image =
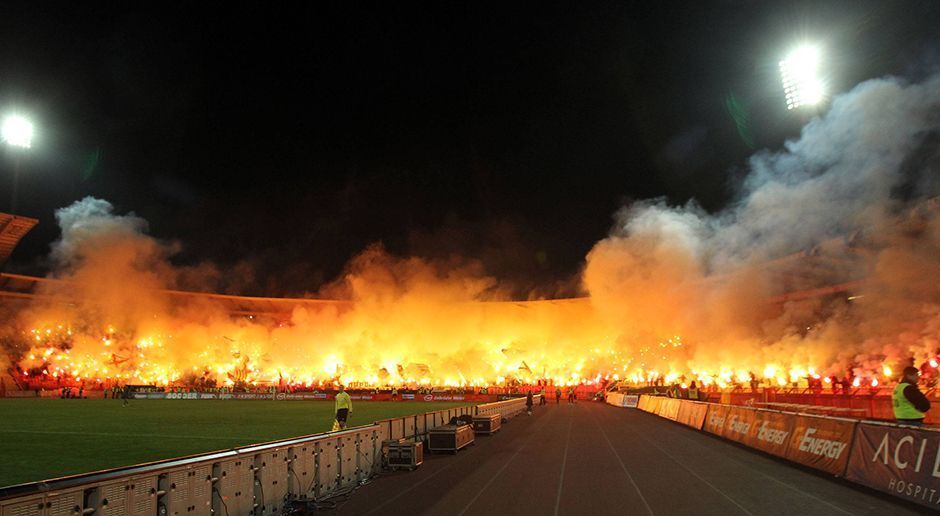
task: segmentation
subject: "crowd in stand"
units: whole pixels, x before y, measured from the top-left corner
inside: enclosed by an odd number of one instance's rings
[[[529,384],[514,382],[498,386],[465,386],[461,387],[421,385],[372,387],[363,385],[351,386],[346,390],[351,394],[356,395],[380,394],[391,395],[391,399],[401,399],[405,395],[524,395],[529,392],[537,393],[553,392],[555,388],[554,383],[549,380]],[[129,383],[111,380],[103,381],[78,380],[64,376],[55,377],[45,376],[31,376],[16,381],[18,390],[36,391],[37,396],[44,392],[55,391],[62,399],[83,398],[90,392],[96,392],[95,397],[116,398],[122,397],[124,389]],[[135,386],[135,392],[197,393],[254,393],[258,394],[297,393],[331,393],[337,389],[329,382],[316,385],[305,385],[284,383],[277,385],[253,385],[242,381],[234,385],[218,386],[213,382],[197,382],[189,385],[149,386]],[[593,393],[603,389],[606,382],[589,386],[584,384],[562,387],[575,398],[580,392],[583,398],[587,392]],[[136,387],[144,387],[141,391]]]

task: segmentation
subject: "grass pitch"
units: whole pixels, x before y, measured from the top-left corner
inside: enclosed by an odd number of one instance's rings
[[[0,486],[4,486],[231,448],[256,443],[328,431],[333,424],[333,402],[314,401],[131,400],[129,406],[123,408],[120,400],[0,399]],[[465,405],[460,402],[364,402],[354,402],[354,411],[349,422],[351,426],[369,424],[374,421]]]

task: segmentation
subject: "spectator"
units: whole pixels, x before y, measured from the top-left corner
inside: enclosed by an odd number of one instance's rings
[[[920,374],[917,368],[908,366],[904,369],[901,380],[893,391],[892,400],[894,415],[898,423],[913,426],[922,426],[926,413],[930,408],[930,403],[917,386]]]
[[[696,401],[700,400],[699,399],[699,391],[697,387],[696,383],[693,379],[690,384],[688,390],[688,399]]]
[[[678,384],[674,383],[667,391],[667,396],[671,398],[679,398],[682,396],[681,395]]]

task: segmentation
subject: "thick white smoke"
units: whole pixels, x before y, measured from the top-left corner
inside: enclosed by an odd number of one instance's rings
[[[787,142],[782,152],[760,152],[750,159],[749,172],[738,199],[727,209],[712,216],[693,206],[671,207],[662,202],[640,202],[620,212],[612,236],[598,243],[589,254],[583,280],[595,306],[634,348],[647,345],[630,341],[635,334],[663,338],[680,332],[693,344],[680,359],[660,356],[646,364],[686,371],[693,368],[762,370],[766,364],[837,369],[883,362],[902,362],[912,356],[922,360],[936,345],[936,305],[940,289],[935,280],[940,270],[937,210],[922,208],[935,191],[937,168],[937,133],[940,128],[940,74],[919,84],[906,84],[894,78],[870,80],[835,98],[827,112],[806,125],[799,139]],[[786,303],[781,309],[768,302],[774,295],[849,281],[868,277],[865,297],[856,302],[812,300]],[[909,211],[919,205],[916,235],[907,228]]]
[[[223,274],[216,266],[174,267],[168,262],[177,247],[146,235],[147,223],[134,215],[117,215],[107,201],[88,198],[56,212],[63,234],[52,250],[56,278],[68,280],[73,303],[39,303],[20,314],[17,327],[36,332],[34,343],[16,357],[20,366],[97,378],[162,382],[198,377],[227,381],[328,381],[485,383],[516,377],[579,381],[599,374],[661,372],[740,375],[749,371],[775,376],[792,371],[842,374],[848,368],[863,376],[877,373],[885,362],[897,371],[912,358],[920,362],[938,352],[940,324],[940,209],[927,201],[937,193],[940,75],[914,85],[891,79],[871,80],[834,99],[826,114],[811,122],[782,152],[761,152],[750,159],[750,171],[735,203],[720,213],[710,215],[693,203],[675,208],[660,200],[640,201],[618,212],[616,229],[589,252],[582,280],[592,299],[523,303],[480,303],[503,298],[510,290],[485,273],[478,261],[459,258],[447,261],[392,257],[379,246],[367,247],[319,297],[340,297],[354,302],[296,309],[287,321],[238,320],[212,304],[171,302],[156,290],[202,283],[205,291]],[[854,301],[815,296],[772,303],[780,294],[865,279]]]

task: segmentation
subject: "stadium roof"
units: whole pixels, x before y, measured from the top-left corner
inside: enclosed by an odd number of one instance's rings
[[[297,298],[276,298],[240,296],[200,292],[169,290],[156,290],[156,293],[181,301],[205,301],[235,315],[288,315],[297,307],[319,307],[330,306],[341,307],[351,306],[352,302],[347,301]],[[72,282],[66,280],[0,273],[0,301],[42,299],[61,299],[65,301],[69,299],[74,286]]]
[[[12,215],[13,214],[0,213],[0,265],[6,262],[13,250],[22,238],[27,233],[38,223],[37,219]]]

